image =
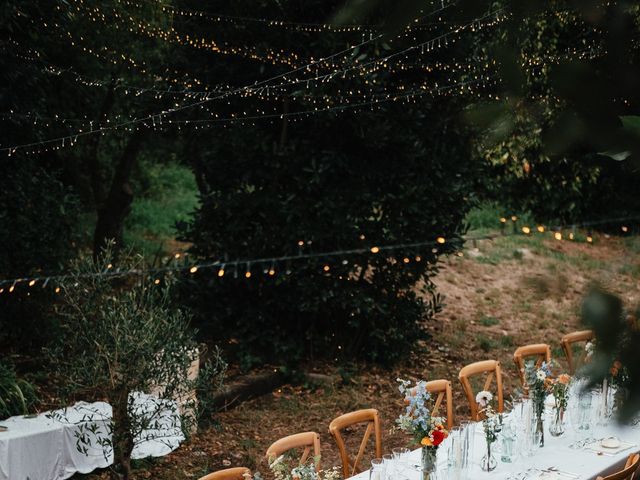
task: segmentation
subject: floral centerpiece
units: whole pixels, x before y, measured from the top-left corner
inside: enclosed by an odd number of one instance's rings
[[[341,475],[338,467],[334,467],[329,470],[317,470],[315,465],[319,465],[320,457],[315,457],[306,463],[299,463],[293,467],[291,465],[292,458],[290,458],[285,454],[273,459],[269,459],[269,467],[275,480],[341,480]],[[258,472],[254,476],[254,480],[263,480]]]
[[[554,399],[554,419],[553,423],[550,427],[550,432],[552,436],[561,436],[564,432],[564,414],[566,410],[568,401],[568,390],[571,377],[565,373],[552,380],[551,389]]]
[[[494,470],[498,463],[492,455],[491,446],[498,438],[498,434],[502,428],[502,416],[494,411],[492,404],[493,395],[487,391],[481,391],[476,396],[476,401],[479,410],[483,418],[482,422],[487,448],[487,453],[483,456],[481,464],[483,470],[488,471]]]
[[[545,406],[545,401],[547,396],[551,391],[553,383],[550,367],[546,362],[543,362],[538,369],[532,362],[525,365],[525,376],[536,419],[536,430],[539,446],[544,446],[544,427],[543,422]]]
[[[414,437],[415,443],[422,446],[422,468],[424,474],[434,471],[437,449],[448,435],[448,431],[444,428],[444,418],[431,415],[432,407],[431,394],[426,390],[426,381],[419,381],[411,387],[411,381],[398,379],[400,392],[405,395],[406,411],[397,418],[396,422],[400,430],[410,434]]]

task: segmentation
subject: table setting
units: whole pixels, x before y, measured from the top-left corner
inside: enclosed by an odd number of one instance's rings
[[[443,419],[430,414],[429,396],[419,382],[411,389],[406,383],[400,391],[409,392],[407,409],[398,422],[401,429],[422,437],[419,449],[393,448],[393,454],[373,461],[371,469],[356,476],[354,480],[465,480],[469,479],[540,480],[587,480],[619,470],[630,454],[640,451],[640,418],[627,425],[618,424],[615,415],[615,389],[605,384],[592,389],[582,380],[560,376],[552,380],[550,372],[546,369],[544,377],[540,373],[538,387],[530,380],[528,395],[512,403],[508,412],[496,413],[491,392],[480,391],[476,398],[484,417],[478,421],[465,421],[442,434],[443,439],[433,446],[433,429],[443,424]],[[417,428],[411,430],[410,421]],[[430,449],[428,453],[425,463],[425,452]]]

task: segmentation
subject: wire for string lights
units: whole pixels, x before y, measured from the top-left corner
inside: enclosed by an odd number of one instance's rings
[[[341,55],[358,47],[353,46],[326,57],[315,60],[308,64],[274,76],[265,80],[217,95],[207,97],[199,101],[173,108],[154,114],[147,115],[143,117],[93,129],[89,131],[80,131],[72,134],[41,141],[1,148],[0,152],[11,156],[19,150],[36,147],[49,146],[53,149],[57,150],[66,146],[73,146],[78,138],[123,128],[128,128],[149,122],[154,126],[157,121],[161,122],[164,118],[177,112],[196,107],[217,99],[254,90],[263,90],[275,87],[269,83],[281,78],[285,79],[294,73],[305,70],[309,70],[314,66],[330,58]],[[335,71],[329,74],[287,82],[286,85],[291,85],[314,81],[328,81],[339,75],[344,75],[355,70],[361,70],[371,65],[377,65],[403,54],[420,49],[424,53],[433,49],[447,43],[449,36],[458,33],[466,28],[474,26],[486,18],[494,17],[498,20],[500,11],[505,9],[500,9],[497,11],[488,13],[476,19],[449,32],[378,59],[353,67],[349,67],[340,71]]]
[[[302,249],[309,242],[299,241],[297,245],[300,249],[297,254],[274,257],[243,259],[229,261],[225,259],[193,264],[172,265],[144,270],[120,270],[109,265],[104,272],[75,275],[69,274],[26,276],[0,280],[0,294],[5,292],[12,293],[16,287],[24,285],[30,289],[39,284],[44,289],[50,284],[55,285],[55,293],[61,292],[58,285],[69,279],[77,279],[98,277],[117,278],[134,275],[144,275],[157,276],[171,272],[195,274],[201,270],[216,269],[216,277],[224,278],[227,269],[234,268],[237,273],[238,268],[246,268],[245,278],[249,279],[252,275],[252,266],[264,266],[264,273],[271,277],[276,275],[276,266],[302,260],[324,259],[322,270],[328,274],[332,266],[325,260],[355,255],[377,255],[383,252],[403,252],[426,248],[432,253],[436,253],[445,245],[451,245],[447,253],[460,253],[461,244],[448,240],[443,236],[439,236],[432,240],[418,242],[388,245],[375,245],[367,247],[312,253],[304,253]],[[553,232],[552,236],[558,240],[565,240],[560,231],[601,225],[618,224],[622,223],[620,229],[623,234],[629,234],[628,222],[640,220],[640,215],[623,217],[557,226],[538,226],[538,230],[542,233],[546,231]],[[514,229],[512,233],[466,236],[459,238],[464,242],[475,242],[479,240],[493,240],[497,237],[519,235],[519,231]],[[594,238],[590,229],[586,236],[586,242],[592,245]],[[400,257],[403,264],[411,263],[411,259],[405,254]],[[421,255],[415,255],[414,259],[417,263],[422,260]],[[178,261],[183,255],[177,253],[172,257]],[[525,235],[531,234],[533,230],[526,227],[528,231],[522,230]],[[569,240],[576,240],[573,232],[568,235]],[[345,259],[341,263],[346,266],[349,262]],[[159,284],[156,277],[154,284]],[[359,239],[365,240],[362,234]]]

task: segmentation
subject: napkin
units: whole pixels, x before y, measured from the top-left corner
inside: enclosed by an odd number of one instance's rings
[[[638,445],[631,443],[621,441],[619,446],[615,448],[602,447],[601,440],[597,440],[584,446],[585,449],[593,451],[600,454],[611,455],[615,455],[619,453]]]
[[[575,475],[568,474],[561,471],[544,471],[546,472],[541,472],[537,478],[539,480],[574,480],[579,477]]]

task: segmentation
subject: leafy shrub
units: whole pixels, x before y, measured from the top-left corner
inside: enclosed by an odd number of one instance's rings
[[[23,379],[18,378],[15,371],[11,365],[0,361],[0,419],[16,415],[23,415],[29,413],[38,400],[35,388],[32,384]]]
[[[0,166],[0,191],[7,193],[0,196],[0,278],[19,278],[29,274],[45,272],[59,272],[63,264],[74,254],[76,199],[59,179],[59,172],[41,165],[34,160],[22,159],[15,161],[9,159]],[[0,298],[0,343],[20,345],[21,350],[40,347],[56,332],[50,313],[53,297],[51,289],[32,288],[27,293],[23,283],[18,285],[11,295],[5,293],[10,285],[3,285],[5,292]]]
[[[279,133],[266,127],[223,132],[216,143],[216,148],[201,153],[196,168],[202,203],[191,223],[182,226],[183,239],[193,243],[192,254],[224,261],[358,248],[368,250],[371,246],[433,241],[441,235],[448,240],[445,245],[401,248],[394,251],[291,261],[275,265],[276,276],[263,273],[271,264],[251,264],[252,278],[245,279],[246,265],[227,268],[225,277],[217,278],[216,271],[202,269],[183,281],[184,300],[194,308],[199,328],[237,354],[247,367],[260,362],[280,362],[296,364],[302,359],[364,359],[382,363],[393,362],[412,349],[417,340],[426,336],[423,326],[440,307],[440,299],[430,278],[436,273],[439,256],[455,250],[464,230],[464,218],[473,201],[469,193],[475,167],[461,138],[466,132],[454,123],[435,125],[428,123],[425,111],[405,105],[384,112],[311,119],[301,128],[291,132],[287,148],[273,154],[273,143]],[[432,108],[451,108],[435,101]]]

